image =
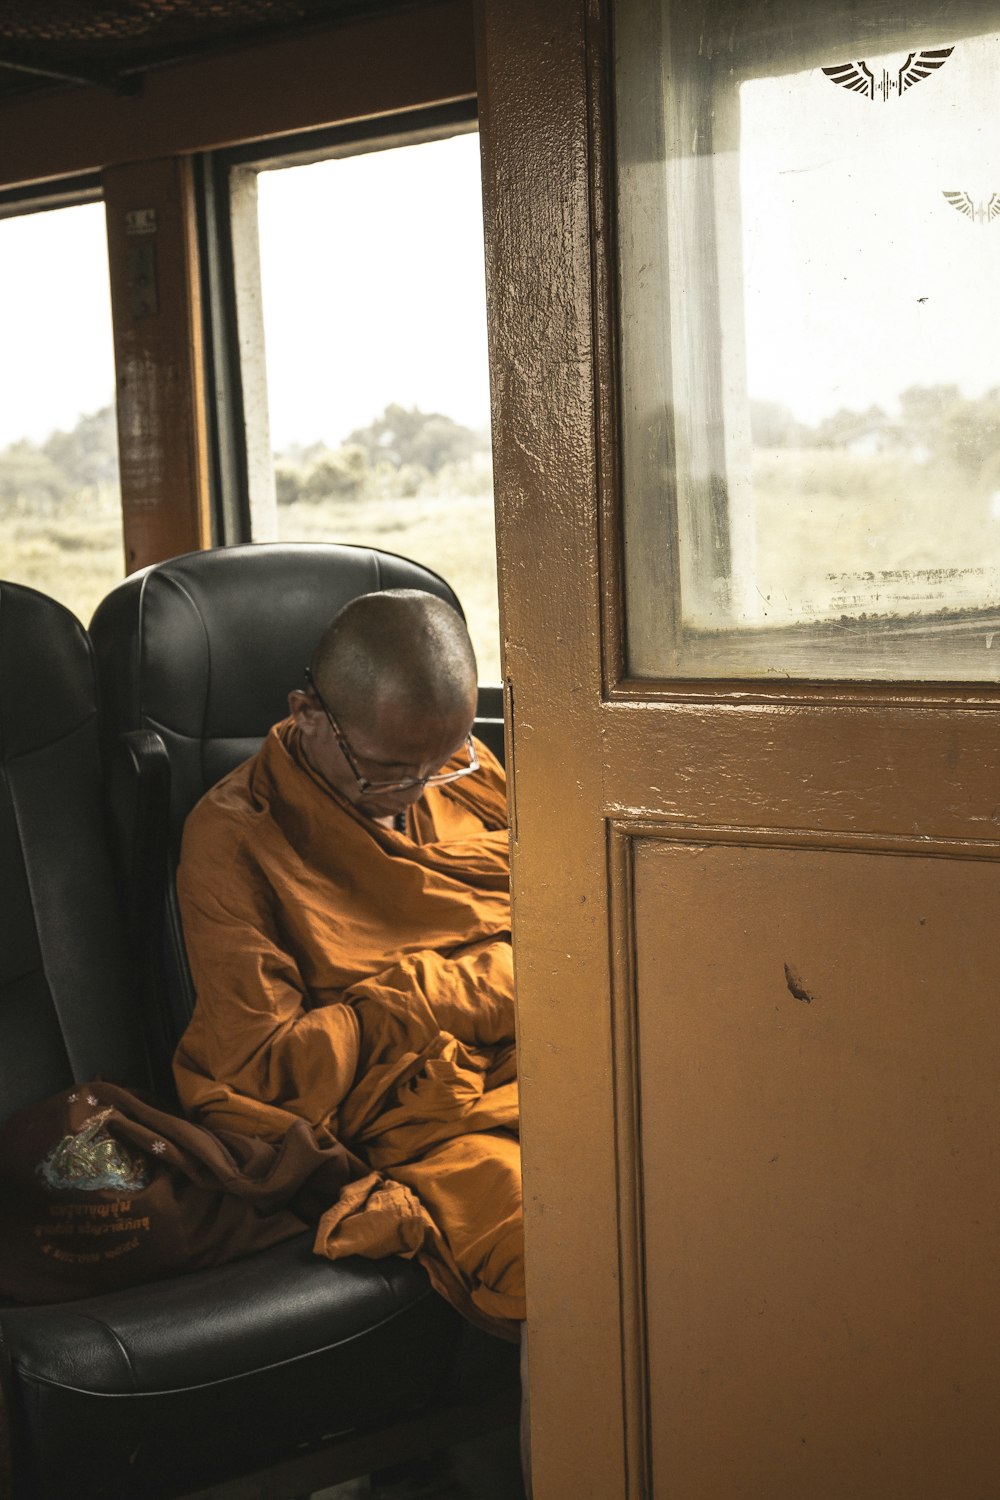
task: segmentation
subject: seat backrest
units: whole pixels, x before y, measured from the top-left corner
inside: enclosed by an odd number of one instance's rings
[[[409,560],[373,549],[342,544],[250,544],[189,554],[138,571],[106,596],[89,626],[96,650],[105,732],[110,741],[128,730],[154,730],[162,736],[171,762],[171,823],[176,850],[184,818],[204,792],[257,749],[272,724],[286,715],[288,690],[304,684],[304,670],[327,623],[344,604],[361,594],[385,588],[419,588],[438,595],[461,612],[459,601],[443,578]]]
[[[93,660],[87,633],[68,610],[43,594],[16,584],[0,581],[0,1118],[71,1084],[100,1075],[123,1085],[150,1086],[140,1010],[133,995],[123,920],[110,849],[100,763]]]
[[[150,1029],[151,1061],[160,1087],[169,1074],[169,1054],[191,1015],[195,999],[173,880],[185,818],[206,790],[257,750],[272,724],[286,715],[289,688],[304,685],[304,670],[325,627],[340,608],[356,596],[385,588],[418,588],[436,594],[461,612],[459,601],[445,581],[417,563],[376,549],[334,544],[254,544],[186,554],[134,573],[104,599],[91,621],[90,632],[96,652],[105,764],[112,767],[123,736],[151,732],[163,739],[170,765],[169,833],[161,834],[147,827],[126,830],[118,839],[135,867],[166,870],[166,914],[160,895],[130,917],[139,950],[159,956],[162,929],[166,995],[150,1007],[150,1027],[160,1015],[167,1021],[164,1039]],[[143,973],[143,990],[156,991],[158,972]],[[503,732],[496,719],[489,728]]]

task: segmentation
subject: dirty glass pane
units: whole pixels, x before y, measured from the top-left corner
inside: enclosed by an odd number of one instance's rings
[[[475,132],[442,139],[261,171],[256,177],[261,302],[266,363],[266,407],[277,499],[277,533],[281,540],[346,542],[371,545],[412,558],[444,576],[463,603],[484,682],[500,679],[479,143]]]
[[[1000,64],[1000,13],[979,5],[877,6],[815,14],[804,6],[747,7],[643,4],[623,4],[617,56],[624,461],[630,664],[637,674],[994,679],[1000,670],[1000,377],[994,344],[1000,317],[1000,163],[993,101]]]
[[[114,397],[115,381],[104,205],[88,204],[0,219],[0,326],[4,351],[0,367],[0,577],[31,585],[63,602],[86,624],[98,602],[125,575]]]

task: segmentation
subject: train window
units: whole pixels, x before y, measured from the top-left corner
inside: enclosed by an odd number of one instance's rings
[[[104,206],[98,202],[0,217],[0,327],[4,331],[0,381],[0,576],[38,588],[65,603],[85,624],[103,595],[125,575],[114,397],[115,379]]]
[[[333,540],[375,545],[411,557],[441,573],[454,587],[466,610],[484,681],[500,680],[486,328],[485,282],[478,135],[466,127],[444,138],[341,152],[329,159],[242,165],[231,172],[230,195],[236,268],[235,292],[246,420],[252,533],[256,539]],[[268,514],[269,486],[277,507]]]
[[[786,0],[773,7],[733,7],[715,0],[685,6],[633,0],[622,6],[617,38],[618,238],[621,288],[623,473],[630,668],[637,676],[786,676],[995,680],[1000,674],[1000,388],[990,334],[1000,317],[1000,196],[986,148],[1000,36],[976,35],[978,8],[953,4],[814,9]]]

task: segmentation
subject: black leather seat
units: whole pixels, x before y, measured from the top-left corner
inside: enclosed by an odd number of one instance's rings
[[[312,1257],[307,1234],[231,1265],[53,1307],[0,1307],[0,1369],[12,1436],[14,1496],[163,1500],[213,1487],[214,1496],[292,1495],[447,1442],[449,1435],[510,1419],[516,1407],[516,1348],[474,1334],[434,1292],[419,1268],[402,1260],[327,1263]],[[143,1025],[109,848],[98,744],[90,639],[68,610],[32,590],[4,583],[0,596],[0,1115],[96,1074],[134,1088],[152,1080],[150,1030]],[[467,1361],[479,1362],[474,1389],[462,1380]]]
[[[258,748],[272,724],[286,715],[288,690],[304,684],[304,671],[322,631],[339,608],[357,595],[384,588],[418,588],[437,594],[462,613],[459,600],[444,579],[413,561],[372,548],[332,544],[273,544],[245,545],[187,554],[136,572],[111,592],[99,606],[89,627],[96,651],[106,754],[110,759],[123,734],[153,730],[165,744],[171,768],[169,862],[175,865],[184,819],[205,791]],[[194,1001],[171,879],[167,887],[168,921],[167,953],[175,1039],[187,1023]],[[476,732],[502,759],[504,730],[498,689],[481,689]]]
[[[2,1327],[12,1371],[12,1409],[20,1451],[16,1465],[22,1494],[57,1500],[94,1496],[163,1500],[284,1461],[332,1436],[369,1435],[366,1456],[339,1466],[331,1452],[331,1476],[378,1466],[392,1423],[445,1401],[462,1331],[417,1267],[396,1258],[380,1262],[349,1261],[333,1266],[312,1255],[310,1234],[225,1266],[79,1302],[2,1311]],[[436,1447],[443,1439],[437,1427],[417,1449]],[[303,1481],[290,1474],[284,1494],[298,1494]]]

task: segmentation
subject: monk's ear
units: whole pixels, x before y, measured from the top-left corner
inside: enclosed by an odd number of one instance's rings
[[[288,696],[289,712],[302,733],[308,736],[314,735],[320,726],[318,721],[324,716],[310,694],[300,689],[293,689]]]

